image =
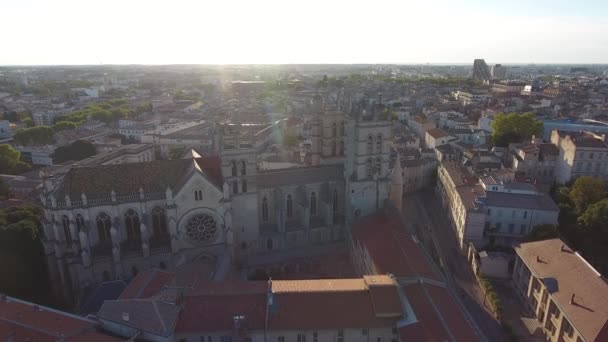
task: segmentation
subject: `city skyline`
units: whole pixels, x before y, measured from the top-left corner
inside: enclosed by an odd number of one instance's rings
[[[0,56],[0,65],[201,64],[468,64],[475,58],[485,58],[488,63],[517,64],[599,64],[608,63],[608,39],[601,33],[608,32],[607,4],[599,1],[588,1],[583,4],[542,1],[531,3],[516,1],[508,5],[468,0],[455,4],[445,1],[411,2],[377,1],[372,8],[368,3],[335,1],[330,3],[314,2],[287,4],[273,1],[250,3],[243,1],[200,3],[192,1],[176,1],[169,6],[159,1],[144,2],[110,3],[92,10],[85,3],[68,0],[49,3],[37,0],[0,4],[6,19],[0,25],[1,30],[12,33],[5,38],[3,52]]]

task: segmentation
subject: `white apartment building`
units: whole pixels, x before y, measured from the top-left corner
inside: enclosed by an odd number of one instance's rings
[[[563,184],[573,179],[584,176],[590,176],[600,178],[605,178],[608,174],[608,146],[605,141],[605,135],[600,136],[590,132],[569,132],[554,130],[551,135],[551,142],[556,145],[559,150],[559,155],[556,161],[555,168],[555,179],[557,183]]]

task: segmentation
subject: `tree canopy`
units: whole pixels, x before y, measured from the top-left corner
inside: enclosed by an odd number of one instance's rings
[[[13,174],[23,172],[29,169],[29,165],[25,163],[20,161],[21,153],[10,145],[6,144],[0,144],[0,174]]]
[[[42,235],[41,223],[42,209],[35,206],[18,206],[4,209],[0,209],[0,280],[0,292],[16,297],[49,305],[53,304],[50,298],[50,288],[42,244],[40,239]]]
[[[77,128],[78,126],[76,123],[68,121],[60,121],[53,125],[53,129],[57,132],[73,129]]]
[[[53,141],[54,131],[51,127],[47,126],[38,126],[34,127],[17,130],[13,135],[13,139],[18,143],[25,146],[32,145],[42,145],[51,144]]]
[[[532,113],[526,113],[522,114],[514,113],[506,114],[498,114],[491,123],[492,133],[492,142],[497,146],[506,147],[510,143],[519,143],[531,138],[534,135],[541,136],[543,131],[543,125],[542,121],[536,119]]]
[[[524,240],[527,242],[544,240],[559,237],[559,233],[557,228],[555,225],[547,224],[538,225],[533,227],[532,231],[528,234]]]
[[[87,158],[96,154],[96,149],[94,145],[90,142],[85,140],[78,140],[69,145],[60,147],[56,149],[53,155],[53,158],[56,163],[64,162],[69,160],[73,160],[78,161]]]
[[[573,204],[578,214],[585,212],[590,205],[599,201],[604,198],[608,197],[608,188],[606,182],[602,180],[587,176],[578,178],[573,185],[568,195],[569,199]]]
[[[579,224],[584,228],[591,231],[592,230],[596,232],[604,232],[608,235],[608,227],[606,224],[608,221],[608,198],[604,199],[590,205],[578,219]]]

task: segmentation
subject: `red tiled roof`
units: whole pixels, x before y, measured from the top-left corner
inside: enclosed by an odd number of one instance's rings
[[[353,237],[366,247],[372,258],[374,263],[381,273],[388,273],[392,274],[396,277],[413,277],[420,276],[439,281],[443,281],[431,265],[427,257],[402,224],[397,216],[393,215],[389,216],[381,212],[377,212],[364,218],[355,224],[353,228]]]
[[[431,128],[433,129],[429,129],[425,132],[431,136],[436,139],[439,138],[449,136],[449,133],[441,129],[435,128]]]
[[[412,284],[404,287],[404,290],[419,323],[413,326],[406,326],[400,329],[402,340],[412,340],[411,334],[415,336],[424,336],[424,341],[442,341],[451,340],[450,333],[456,341],[477,341],[479,338],[471,327],[469,323],[464,317],[457,304],[447,289],[439,286],[427,284]],[[415,338],[413,340],[419,340]]]
[[[221,158],[217,155],[203,155],[195,160],[197,164],[210,181],[221,189],[224,182],[221,170]]]
[[[348,279],[289,281],[272,281],[273,305],[269,308],[268,329],[278,330],[285,329],[319,329],[391,327],[403,315],[395,282],[389,276],[371,276],[364,279]],[[247,329],[263,329],[266,319],[266,310],[268,282],[229,282],[213,283],[209,282],[198,286],[194,293],[185,297],[176,330],[177,333],[190,333],[208,331],[223,331],[233,329],[233,316],[240,315],[246,317],[242,325]]]
[[[131,281],[125,290],[120,295],[119,299],[141,299],[148,298],[155,295],[166,285],[172,283],[175,277],[174,273],[164,271],[156,269],[151,269],[139,273]]]
[[[237,315],[241,315],[245,317],[242,326],[248,329],[263,329],[266,307],[266,294],[232,294],[230,295],[206,295],[186,296],[184,299],[175,332],[179,334],[185,333],[223,331],[232,330],[233,326],[233,317]]]
[[[3,297],[0,301],[0,340],[25,341],[56,341],[63,337],[71,336],[67,341],[118,341],[118,339],[100,334],[96,333],[94,322],[49,308],[43,307],[27,302],[7,297]],[[89,336],[93,339],[84,338]]]

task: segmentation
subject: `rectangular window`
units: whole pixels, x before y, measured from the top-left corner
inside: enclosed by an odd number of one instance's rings
[[[337,342],[344,342],[344,332],[343,330],[339,330],[337,334]]]
[[[491,216],[491,210],[489,207],[487,210],[487,215],[490,216]]]
[[[527,229],[526,225],[524,225],[522,224],[520,228],[520,235],[525,235],[526,233],[526,227]]]
[[[584,158],[584,152],[581,152],[579,156],[579,158]]]
[[[500,208],[498,211],[498,215],[496,216],[501,217],[502,215],[502,211]]]
[[[514,209],[512,212],[512,218],[515,218],[516,212]]]
[[[382,338],[380,337],[379,336],[376,340],[376,342],[382,342]]]
[[[528,212],[526,211],[524,211],[523,216],[524,219],[526,219],[528,214]]]
[[[318,342],[318,334],[317,332],[313,332],[313,342]]]
[[[232,336],[221,336],[220,338],[220,342],[232,342]]]
[[[304,334],[298,334],[297,337],[297,342],[306,342],[306,335]]]
[[[514,227],[514,223],[513,225],[512,223],[508,225],[508,230],[509,234],[513,234]]]
[[[500,232],[501,226],[501,222],[497,222],[496,225],[496,231],[499,232]]]
[[[590,172],[592,167],[592,163],[590,162],[588,162],[586,166],[586,171],[589,172]]]
[[[284,336],[280,336],[277,338],[277,342],[285,342],[285,340]]]
[[[590,153],[590,154],[589,158],[592,159],[593,159],[594,155],[594,153]]]
[[[368,335],[368,329],[362,329],[362,335]]]

